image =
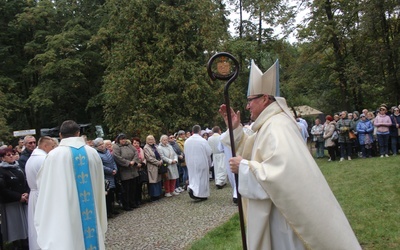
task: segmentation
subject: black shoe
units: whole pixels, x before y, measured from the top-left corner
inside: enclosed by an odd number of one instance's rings
[[[205,201],[209,198],[203,198],[197,197],[197,199],[193,202],[200,202]]]
[[[221,189],[226,186],[226,183],[222,185],[216,185],[217,189]]]
[[[124,207],[123,210],[127,211],[131,211],[134,209],[130,207]]]
[[[113,214],[109,214],[108,213],[107,218],[109,218],[109,219],[114,217]]]
[[[237,198],[233,198],[233,202],[234,204],[238,204],[238,199]]]
[[[190,197],[196,201],[204,201],[208,199],[209,198],[201,197],[194,196],[193,192],[194,191],[189,188],[188,189],[188,192]]]
[[[190,198],[191,198],[195,200],[199,200],[199,198],[195,196],[194,197],[193,190],[189,188],[188,187],[188,191]]]
[[[113,215],[117,215],[121,213],[117,211],[113,211],[112,213]]]

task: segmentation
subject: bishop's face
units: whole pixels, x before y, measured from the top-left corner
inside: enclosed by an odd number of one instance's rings
[[[246,110],[247,108],[250,112],[250,119],[253,121],[255,121],[263,110],[264,110],[265,106],[263,104],[265,96],[266,95],[252,95],[247,97],[247,103]]]

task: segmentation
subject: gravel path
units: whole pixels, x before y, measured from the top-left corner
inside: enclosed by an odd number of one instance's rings
[[[232,203],[232,189],[229,184],[224,189],[216,189],[214,182],[210,182],[210,190],[211,194],[208,200],[200,202],[193,201],[189,196],[187,190],[178,196],[174,196],[170,198],[163,198],[156,202],[148,202],[144,204],[139,208],[128,212],[123,211],[114,218],[108,220],[108,230],[106,234],[106,249],[187,249],[195,241],[203,237],[207,232],[229,220],[238,210],[237,206]]]

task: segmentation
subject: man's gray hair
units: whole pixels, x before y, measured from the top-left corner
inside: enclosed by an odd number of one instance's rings
[[[26,135],[23,140],[24,140],[24,144],[25,144],[29,141],[27,140],[33,138],[36,139],[33,135],[32,135]]]

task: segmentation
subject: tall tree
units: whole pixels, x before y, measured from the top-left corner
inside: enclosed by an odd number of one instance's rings
[[[302,46],[301,55],[302,60],[297,63],[298,70],[311,70],[303,73],[309,82],[320,81],[321,88],[316,89],[315,94],[308,97],[319,99],[325,93],[341,101],[333,102],[337,109],[358,110],[365,108],[374,108],[381,103],[397,103],[397,91],[394,91],[398,83],[398,46],[394,46],[396,38],[398,42],[398,31],[399,23],[398,14],[395,10],[398,5],[393,1],[340,1],[323,0],[306,2],[310,13],[303,26],[300,26],[299,33],[300,41],[308,47]],[[310,72],[316,69],[303,67],[315,59],[319,61],[318,68],[323,74],[316,75]],[[332,90],[327,93],[327,89]]]
[[[105,120],[113,131],[124,131],[145,136],[149,133],[158,134],[176,130],[180,128],[186,129],[197,123],[211,127],[215,121],[215,112],[220,101],[222,87],[211,84],[206,72],[206,63],[211,55],[217,50],[220,42],[226,35],[226,26],[220,4],[207,0],[191,1],[187,0],[177,1],[167,1],[117,0],[108,2],[107,11],[110,15],[107,25],[99,32],[107,61],[107,73],[103,90],[105,105]]]
[[[1,129],[0,133],[1,139],[9,138],[11,134],[9,128],[17,129],[22,128],[26,129],[26,120],[23,112],[26,107],[20,86],[25,85],[29,80],[24,76],[22,72],[29,59],[24,50],[25,43],[31,39],[31,34],[27,32],[15,29],[13,24],[16,20],[16,16],[26,8],[33,5],[25,1],[21,0],[11,1],[1,0],[0,3],[0,85],[0,95],[2,106],[0,109],[0,115],[1,119],[0,124]]]
[[[100,50],[90,43],[93,34],[97,32],[100,22],[96,18],[96,14],[103,1],[60,1],[40,1],[37,5],[27,9],[17,17],[16,27],[22,30],[30,30],[33,38],[25,43],[25,53],[30,55],[29,63],[25,67],[24,72],[31,80],[30,85],[20,91],[25,95],[26,105],[30,111],[28,120],[39,128],[45,126],[56,126],[66,119],[74,119],[80,122],[89,122],[93,120],[93,113],[100,113],[97,119],[101,121],[101,103],[94,102],[89,106],[89,101],[101,91],[101,79],[104,69],[102,65]],[[91,112],[87,111],[90,106],[97,107]]]

